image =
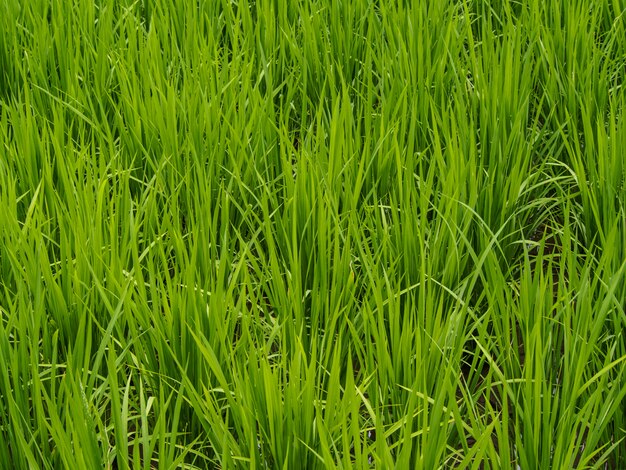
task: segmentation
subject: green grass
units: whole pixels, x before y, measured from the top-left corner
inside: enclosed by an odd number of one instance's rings
[[[626,469],[626,115],[626,2],[619,0],[469,0],[413,2],[290,0],[77,0],[3,0],[0,11],[0,468],[74,469],[273,468],[524,469]]]

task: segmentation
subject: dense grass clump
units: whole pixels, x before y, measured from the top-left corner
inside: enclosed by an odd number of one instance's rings
[[[0,469],[399,468],[626,469],[626,92],[626,3],[621,0],[459,0],[419,2],[288,0],[30,0],[3,0],[0,13]]]

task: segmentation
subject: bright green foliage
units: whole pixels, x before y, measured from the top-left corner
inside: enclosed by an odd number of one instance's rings
[[[626,278],[626,3],[622,0],[440,0],[436,1],[318,0],[2,0],[0,8],[0,469],[398,468],[430,470],[440,468],[531,469],[626,468]]]

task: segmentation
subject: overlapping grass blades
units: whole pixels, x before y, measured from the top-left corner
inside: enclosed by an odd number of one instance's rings
[[[626,466],[626,312],[626,224],[624,78],[626,63],[625,3],[620,0],[381,2],[366,0],[343,2],[264,0],[176,2],[170,0],[47,2],[6,0],[0,6],[0,371],[0,468],[622,468]]]

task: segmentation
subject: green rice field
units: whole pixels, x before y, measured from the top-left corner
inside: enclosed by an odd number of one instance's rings
[[[0,469],[145,469],[513,469],[626,469],[626,0],[0,0]]]

